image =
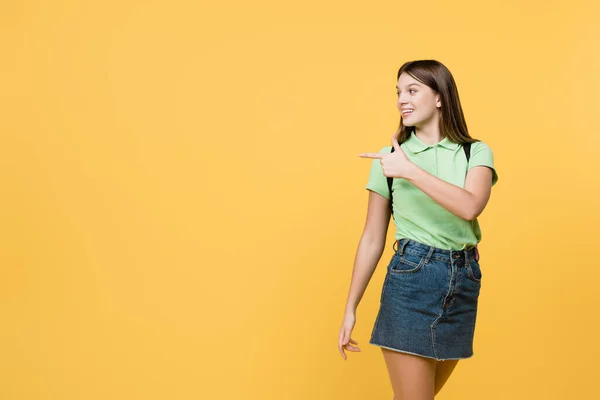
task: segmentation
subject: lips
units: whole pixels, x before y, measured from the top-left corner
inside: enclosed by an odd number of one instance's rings
[[[412,115],[410,114],[414,113],[414,109],[402,109],[401,112],[402,117],[406,117]]]

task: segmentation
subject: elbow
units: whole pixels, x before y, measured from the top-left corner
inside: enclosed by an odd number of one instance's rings
[[[375,235],[367,233],[364,233],[361,239],[361,245],[370,250],[370,252],[377,253],[382,253],[384,249],[385,245],[386,239],[385,235]]]
[[[384,249],[386,240],[385,236],[382,237],[365,235],[362,239],[362,243],[366,246],[376,251],[382,250]]]
[[[481,214],[482,210],[478,206],[474,205],[471,206],[466,208],[462,210],[464,214],[460,216],[467,221],[471,221],[475,219]]]
[[[464,219],[464,220],[471,221],[475,220],[483,211],[486,204],[473,195],[472,194],[468,200],[464,202],[464,206],[460,210],[462,215],[458,216]]]
[[[464,220],[471,221],[472,221],[477,218],[478,214],[477,214],[473,212],[466,212],[461,216]]]

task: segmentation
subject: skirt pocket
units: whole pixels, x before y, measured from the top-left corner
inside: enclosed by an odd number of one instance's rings
[[[390,273],[394,274],[398,274],[413,273],[418,272],[422,268],[425,263],[425,256],[410,251],[406,251],[401,255],[395,255],[395,260],[393,259],[390,269]]]
[[[479,263],[475,259],[471,259],[469,263],[466,266],[468,274],[469,279],[477,283],[481,283],[482,275],[481,269]]]

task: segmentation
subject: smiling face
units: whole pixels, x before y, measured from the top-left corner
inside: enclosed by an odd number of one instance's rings
[[[437,126],[439,123],[441,103],[440,95],[426,85],[418,81],[407,73],[402,73],[399,78],[397,84],[397,90],[398,98],[397,105],[402,117],[402,123],[406,126],[413,126],[421,129],[428,126]]]

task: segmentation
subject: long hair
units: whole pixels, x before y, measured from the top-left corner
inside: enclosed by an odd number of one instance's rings
[[[407,62],[400,67],[397,74],[397,81],[402,73],[406,73],[418,81],[428,86],[435,92],[440,95],[441,103],[441,113],[439,121],[439,128],[441,137],[460,144],[471,143],[478,141],[469,135],[466,123],[461,105],[455,80],[449,70],[441,62],[434,60],[417,60]],[[408,139],[414,128],[406,127],[403,123],[402,117],[400,117],[400,123],[396,135],[399,142],[401,143]]]

